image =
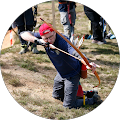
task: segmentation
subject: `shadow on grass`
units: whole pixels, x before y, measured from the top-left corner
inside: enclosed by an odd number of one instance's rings
[[[40,49],[39,54],[46,54],[46,52],[41,50]]]
[[[114,54],[119,54],[119,51],[115,51],[109,48],[96,48],[95,51],[92,51],[93,54],[97,54],[95,53],[99,54],[97,53],[102,54],[111,54],[116,55]]]
[[[114,66],[118,67],[120,64],[120,63],[111,61],[104,60],[98,59],[96,60],[99,61],[101,64],[109,66],[113,66],[116,67]],[[94,60],[93,62],[95,62]]]

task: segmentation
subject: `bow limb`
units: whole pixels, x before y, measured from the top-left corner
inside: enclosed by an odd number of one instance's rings
[[[93,88],[98,87],[100,84],[100,78],[97,72],[95,71],[94,73],[97,78],[99,82],[98,86],[94,86]]]
[[[39,18],[51,28],[58,34],[68,43],[76,50],[86,63],[91,69],[92,67],[89,63],[86,57],[73,45],[69,40],[56,30],[53,26],[49,24],[41,18]],[[94,86],[94,87],[98,87],[100,84],[100,77],[99,77],[97,72],[95,71],[94,73],[97,78],[99,82],[98,86]]]

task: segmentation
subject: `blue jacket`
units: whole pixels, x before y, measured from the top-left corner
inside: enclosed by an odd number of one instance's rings
[[[46,51],[48,56],[58,72],[63,78],[72,77],[77,74],[80,73],[81,65],[80,61],[79,61],[76,59],[72,57],[65,54],[66,53],[59,52],[61,51],[51,49],[47,47],[48,48],[45,48]],[[56,35],[56,39],[54,45],[55,46],[71,54],[73,53],[74,50],[75,52],[74,48],[69,45],[62,37],[57,34]],[[36,37],[40,38],[40,37],[39,33],[35,35]]]
[[[74,8],[72,7],[75,6],[75,2],[73,2],[67,1],[66,0],[66,4],[59,4],[58,8],[60,12],[67,12],[68,6],[67,8],[67,4],[69,4],[69,2],[70,2],[70,6],[70,10]],[[58,2],[65,2],[65,0],[58,0]]]

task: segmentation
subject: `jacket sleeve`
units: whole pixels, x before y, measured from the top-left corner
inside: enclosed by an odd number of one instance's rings
[[[72,54],[74,56],[80,58],[78,59],[83,59],[78,53],[75,49]],[[82,54],[89,60],[89,58],[87,58],[87,57],[83,52]]]

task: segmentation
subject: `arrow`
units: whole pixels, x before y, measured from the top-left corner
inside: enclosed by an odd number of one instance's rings
[[[78,48],[79,50],[81,46],[84,41],[85,35],[80,39],[78,46]]]
[[[65,37],[54,28],[53,27],[53,26],[49,24],[41,18],[39,18],[51,28],[58,34],[68,43],[76,50],[86,63],[91,69],[92,67],[92,65],[90,65],[87,59],[75,46]],[[100,85],[100,78],[97,73],[96,70],[94,73],[97,78],[99,82],[99,84],[96,86],[93,87],[98,87]]]

